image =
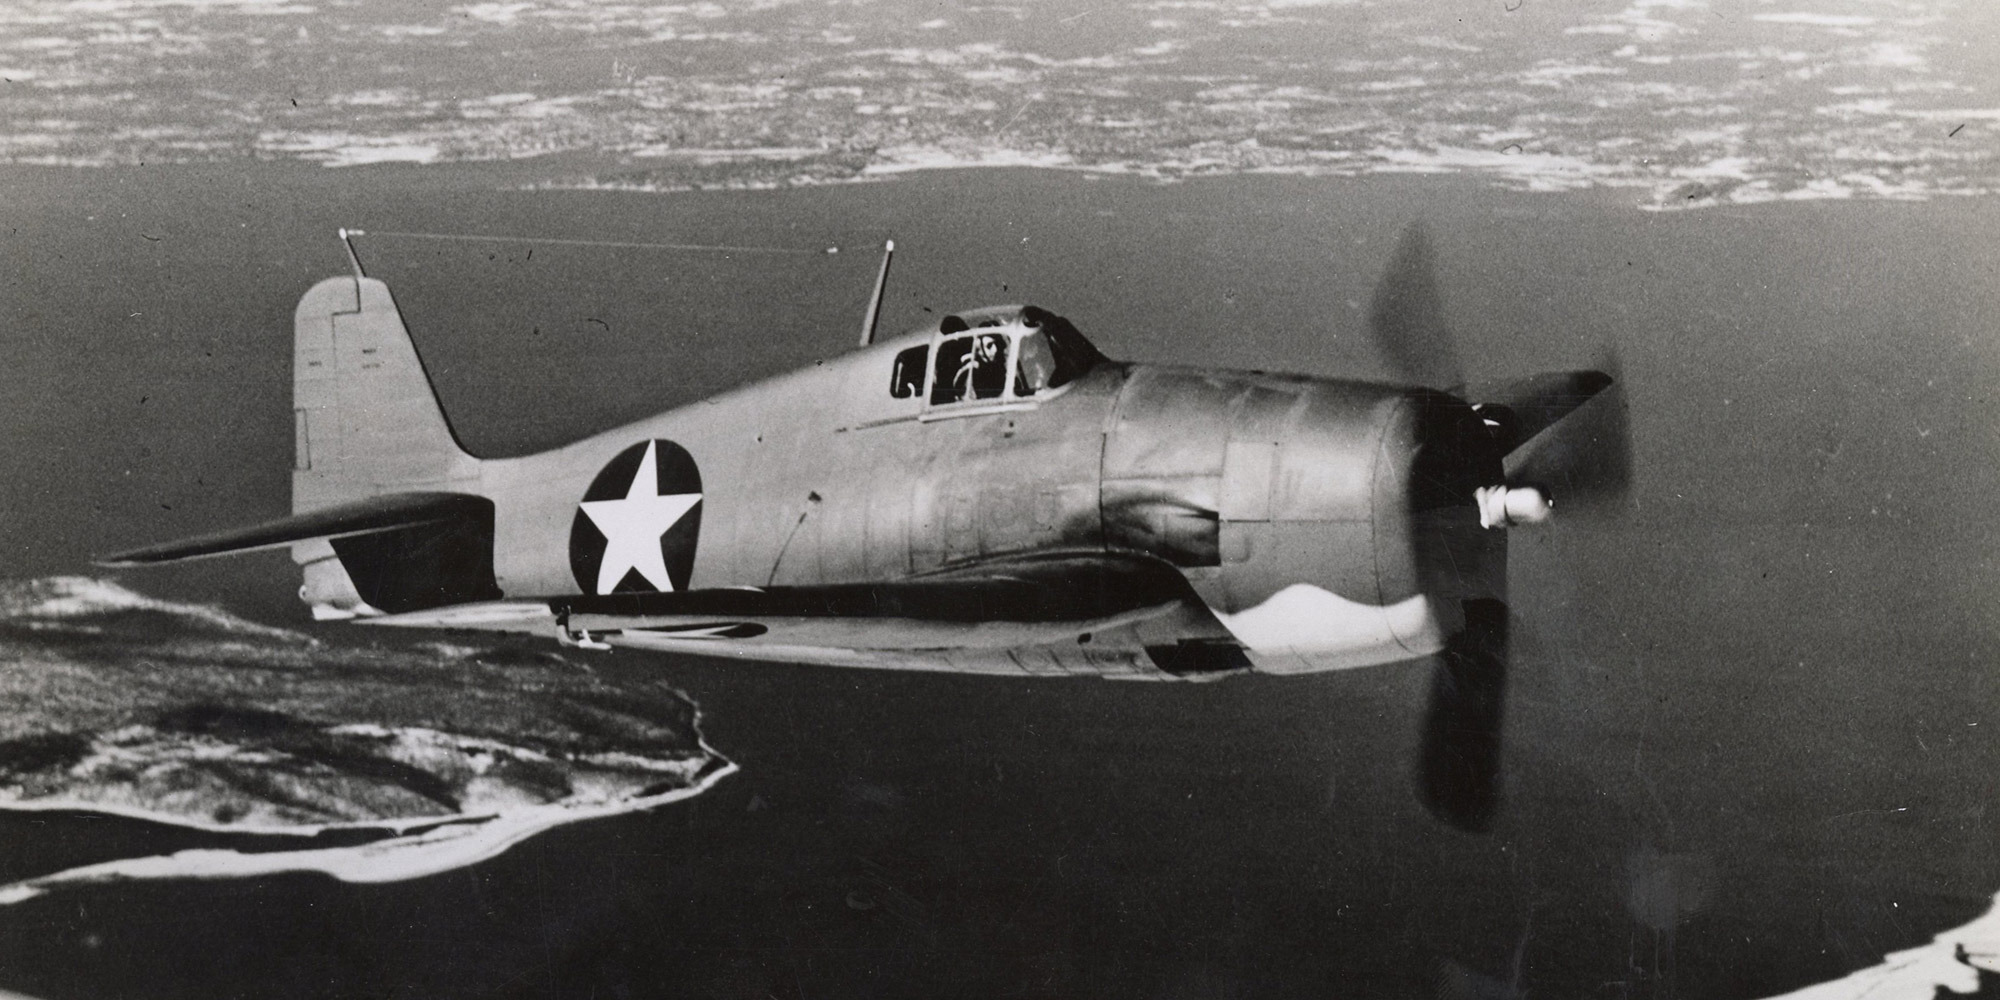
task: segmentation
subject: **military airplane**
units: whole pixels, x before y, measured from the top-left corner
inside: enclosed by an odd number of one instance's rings
[[[1467,385],[1442,318],[1427,237],[1407,229],[1371,303],[1370,326],[1398,377],[1392,382],[1130,363],[1106,358],[1069,320],[1034,305],[970,308],[893,339],[874,339],[893,243],[886,248],[857,350],[536,455],[484,460],[460,446],[387,285],[364,274],[349,231],[341,232],[354,272],[314,284],[295,309],[293,514],[270,522],[105,556],[101,564],[130,567],[288,546],[304,577],[299,595],[315,617],[379,625],[537,634],[588,650],[618,647],[809,664],[1008,675],[1199,681],[1242,671],[1292,675],[1439,656],[1423,767],[1428,798],[1446,818],[1476,828],[1491,810],[1507,640],[1506,529],[1549,519],[1557,485],[1598,492],[1622,484],[1622,434],[1564,431],[1614,380],[1602,370],[1561,371],[1487,385]]]

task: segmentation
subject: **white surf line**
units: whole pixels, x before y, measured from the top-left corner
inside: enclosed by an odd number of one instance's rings
[[[1809,986],[1771,1000],[1935,1000],[1941,987],[1959,995],[1970,995],[1979,989],[1979,971],[2000,972],[2000,897],[1996,897],[1995,904],[1976,920],[1938,935],[1928,944],[1887,955],[1880,964],[1856,971],[1842,978]]]
[[[142,880],[242,878],[290,872],[319,872],[349,883],[382,883],[422,877],[480,863],[545,830],[572,823],[649,809],[693,798],[740,769],[734,762],[727,762],[691,786],[643,798],[586,807],[547,805],[504,811],[482,821],[468,816],[471,823],[448,822],[413,836],[392,838],[349,847],[253,853],[222,849],[190,849],[170,854],[118,860],[85,866],[0,886],[0,906],[23,902],[59,888]],[[149,817],[172,824],[171,817]]]

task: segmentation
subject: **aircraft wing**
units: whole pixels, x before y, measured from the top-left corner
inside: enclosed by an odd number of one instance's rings
[[[476,496],[447,492],[410,492],[376,496],[247,526],[103,556],[94,561],[104,567],[128,567],[226,555],[278,547],[318,538],[339,538],[477,518],[490,509],[490,502]]]
[[[760,660],[862,667],[1026,675],[1086,674],[1138,678],[1215,676],[1250,664],[1175,567],[1150,557],[1100,551],[994,560],[888,583],[705,589],[665,593],[582,595],[478,603],[364,619],[367,624],[551,634],[570,642]]]

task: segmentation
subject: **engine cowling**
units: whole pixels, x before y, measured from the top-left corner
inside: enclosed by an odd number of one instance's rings
[[[1264,671],[1287,672],[1335,669],[1408,659],[1435,652],[1458,626],[1460,602],[1504,586],[1504,533],[1481,531],[1475,491],[1501,479],[1499,440],[1471,406],[1448,394],[1349,381],[1142,367],[1135,370],[1121,393],[1106,442],[1102,486],[1104,528],[1108,544],[1149,552],[1180,566],[1203,599]]]

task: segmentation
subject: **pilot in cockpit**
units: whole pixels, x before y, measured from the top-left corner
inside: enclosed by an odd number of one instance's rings
[[[1005,383],[1006,360],[1003,336],[994,334],[976,336],[960,363],[953,380],[956,400],[998,396]]]
[[[976,328],[956,314],[941,319],[935,348],[912,347],[898,354],[891,377],[893,398],[910,398],[929,385],[929,405],[936,406],[981,400],[1034,399],[1079,378],[1104,359],[1067,320],[1030,305],[1019,309],[1018,315],[1001,315],[999,310],[984,310]],[[927,381],[922,372],[928,360],[932,376]],[[1009,354],[1018,351],[1018,366]]]

